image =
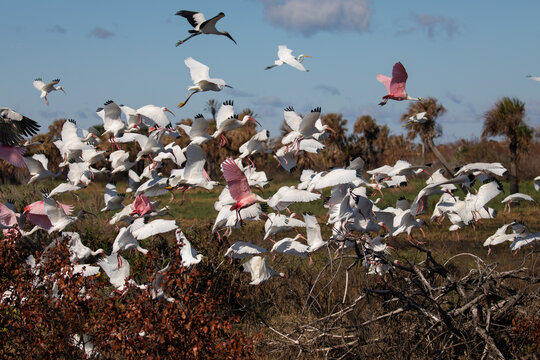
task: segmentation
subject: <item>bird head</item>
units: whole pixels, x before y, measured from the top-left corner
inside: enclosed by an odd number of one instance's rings
[[[262,125],[256,120],[250,116],[249,115],[245,115],[244,118],[245,121],[248,122],[246,121],[251,121],[255,123],[260,126]]]
[[[165,107],[164,106],[163,111],[165,111],[171,113],[174,117],[175,115],[172,111]]]
[[[66,94],[65,90],[61,87],[63,86],[58,86],[57,85],[56,90],[60,90],[61,91],[65,93],[63,94]]]
[[[305,59],[303,58],[310,58],[311,56],[303,54],[300,54],[297,59],[299,61],[297,62],[301,62]]]

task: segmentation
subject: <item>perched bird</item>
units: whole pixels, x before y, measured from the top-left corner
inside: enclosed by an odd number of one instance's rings
[[[175,46],[179,46],[191,38],[198,35],[203,34],[208,34],[223,35],[229,38],[236,44],[236,42],[229,33],[225,31],[221,31],[217,30],[215,26],[218,21],[226,15],[222,12],[210,19],[206,20],[203,13],[184,10],[179,10],[175,15],[181,16],[187,19],[190,24],[194,29],[188,31],[191,35],[186,38],[186,39],[178,41]]]
[[[47,94],[53,91],[55,91],[59,90],[65,93],[66,94],[65,90],[60,86],[56,86],[60,81],[60,79],[55,79],[48,83],[47,84],[43,82],[41,78],[38,78],[33,81],[33,85],[37,90],[41,92],[40,97],[40,98],[44,98],[46,100],[46,104],[49,105],[49,102],[47,98]]]
[[[383,101],[378,104],[378,105],[382,106],[386,104],[389,99],[398,101],[407,100],[419,101],[423,100],[421,97],[415,98],[409,96],[406,91],[405,88],[408,75],[404,67],[401,62],[397,62],[393,67],[392,74],[391,78],[382,74],[378,74],[375,78],[383,84],[384,84],[387,90],[388,94],[382,97]]]
[[[304,71],[310,71],[305,69],[305,68],[301,63],[305,58],[309,58],[309,55],[302,54],[295,58],[292,54],[292,50],[285,45],[278,45],[278,60],[275,60],[274,65],[266,66],[265,71],[274,67],[284,65],[282,64],[287,64],[299,70]]]
[[[271,268],[268,264],[267,256],[262,257],[260,256],[254,256],[242,265],[243,271],[251,274],[251,285],[258,285],[263,282],[269,279],[273,276],[285,277],[285,273],[278,273]]]
[[[209,67],[197,61],[191,57],[187,57],[184,61],[186,65],[190,70],[190,75],[194,85],[188,88],[188,91],[192,91],[185,101],[181,102],[178,106],[180,108],[184,106],[188,101],[192,95],[198,92],[211,91],[221,91],[223,87],[227,87],[232,88],[222,79],[214,78],[210,78],[209,73]]]
[[[21,145],[22,141],[22,136],[31,136],[37,134],[40,126],[37,122],[25,116],[20,114],[9,108],[0,108],[0,143],[7,146]]]

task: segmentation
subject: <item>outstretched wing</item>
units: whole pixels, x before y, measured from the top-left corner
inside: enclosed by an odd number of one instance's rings
[[[185,64],[190,70],[190,75],[194,84],[196,84],[200,81],[209,79],[209,67],[197,61],[191,57],[189,57],[184,60]]]
[[[393,67],[391,83],[390,84],[390,93],[396,96],[405,96],[406,93],[405,88],[408,75],[404,67],[401,62],[397,62]]]
[[[242,170],[238,166],[232,158],[230,157],[224,161],[222,165],[223,173],[228,185],[231,196],[237,201],[250,195],[252,192],[248,182],[247,178]]]
[[[176,15],[181,16],[186,18],[190,24],[192,26],[197,30],[199,30],[201,24],[205,22],[205,18],[203,14],[204,13],[184,10],[181,10],[176,13]]]

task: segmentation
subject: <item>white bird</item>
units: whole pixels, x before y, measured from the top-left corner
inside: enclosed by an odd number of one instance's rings
[[[515,202],[524,201],[530,201],[536,204],[537,204],[535,200],[530,196],[526,194],[520,193],[515,193],[508,196],[501,201],[501,203],[505,204],[505,210],[506,208],[509,213],[511,210],[511,203]]]
[[[23,157],[24,162],[25,162],[28,169],[31,177],[27,183],[27,184],[31,184],[35,182],[49,178],[53,178],[61,175],[62,171],[55,173],[51,172],[48,168],[48,158],[43,154],[35,154],[31,157]]]
[[[504,176],[508,170],[500,163],[486,163],[478,162],[476,163],[470,163],[463,166],[455,173],[455,176],[458,177],[465,174],[474,174],[475,176],[481,173],[487,173],[489,172],[495,175],[500,176]]]
[[[111,135],[111,140],[118,149],[119,149],[118,145],[115,140],[115,138],[120,137],[127,128],[127,126],[124,122],[121,117],[122,112],[120,107],[112,100],[108,100],[108,101],[104,103],[104,107],[97,110],[96,113],[101,113],[101,109],[103,110],[102,114],[103,114],[102,118],[104,126],[104,131],[102,135]]]
[[[209,126],[209,121],[201,114],[197,114],[194,118],[191,126],[183,124],[177,126],[183,129],[190,138],[190,142],[197,144],[202,144],[208,141],[213,138],[206,132]]]
[[[296,227],[306,227],[305,222],[295,218],[296,214],[294,213],[288,216],[281,214],[273,213],[269,213],[266,221],[264,226],[265,232],[264,240],[272,236],[281,232],[290,230]]]
[[[229,247],[224,255],[226,257],[230,257],[232,262],[232,259],[241,259],[255,255],[266,253],[267,249],[264,248],[249,242],[237,241],[233,245]]]
[[[258,152],[264,152],[264,144],[269,138],[269,130],[263,129],[251,137],[248,141],[241,145],[238,149],[240,153],[239,158],[241,159],[247,157],[252,163],[250,156]]]
[[[540,77],[536,76],[528,75],[526,77],[532,80],[536,81],[540,81]]]
[[[314,193],[309,191],[296,189],[294,186],[282,186],[276,193],[267,200],[267,204],[275,210],[280,211],[287,209],[292,204],[298,202],[309,202],[317,200],[321,198],[321,194]]]
[[[512,223],[513,232],[519,235],[515,238],[510,246],[510,250],[517,252],[520,248],[533,243],[533,242],[540,241],[540,232],[532,233],[530,231],[525,225],[517,222]]]
[[[227,141],[223,134],[224,133],[241,127],[245,125],[248,121],[252,121],[260,125],[257,121],[250,116],[246,115],[240,120],[237,114],[234,114],[234,105],[232,100],[228,100],[223,102],[218,111],[216,115],[216,131],[212,135],[213,138],[216,138],[221,135],[220,146],[223,146]]]
[[[148,222],[148,218],[142,218],[136,219],[130,227],[133,234],[137,240],[141,240],[159,234],[161,234],[178,229],[178,225],[177,225],[175,220],[158,219]]]
[[[130,226],[121,228],[118,233],[113,243],[112,254],[118,254],[123,251],[135,249],[143,254],[147,254],[148,250],[141,247],[137,240],[137,239],[133,233],[133,229],[130,224]]]
[[[154,129],[146,136],[142,134],[136,133],[128,133],[124,134],[121,138],[117,139],[117,142],[127,142],[136,141],[139,145],[141,149],[137,154],[136,162],[142,159],[144,155],[148,155],[151,159],[153,154],[165,151],[163,143],[161,141],[165,131],[165,129]]]
[[[87,213],[85,210],[81,209],[76,217],[66,215],[62,207],[55,200],[50,197],[44,197],[44,205],[45,211],[52,225],[48,232],[50,234],[56,231],[61,231],[68,226],[74,222],[85,213]]]
[[[321,107],[316,107],[303,117],[299,116],[291,106],[284,109],[284,117],[286,124],[293,130],[283,137],[282,142],[283,145],[287,145],[292,144],[292,147],[297,146],[297,153],[300,149],[299,146],[301,141],[308,139],[314,139],[314,135],[320,136],[321,131],[329,130],[335,132],[332,128],[327,125],[323,125],[321,128],[316,125],[320,117]]]
[[[200,145],[192,143],[186,147],[187,160],[181,177],[177,181],[170,180],[171,186],[184,187],[184,193],[191,187],[201,187],[211,191],[218,183],[210,179],[204,168],[206,161],[206,157]]]
[[[137,162],[129,162],[129,153],[123,150],[118,150],[109,154],[108,158],[109,158],[111,169],[112,169],[111,174],[127,171],[133,167]]]
[[[243,264],[243,271],[251,274],[251,285],[258,285],[263,282],[269,279],[273,276],[285,277],[285,273],[278,273],[271,268],[268,264],[267,256],[262,257],[260,256],[254,256]]]
[[[507,241],[513,241],[519,234],[512,232],[511,234],[507,234],[507,231],[509,227],[513,226],[515,222],[511,222],[513,223],[506,224],[497,229],[495,233],[494,234],[490,236],[484,241],[483,246],[491,246],[500,244]]]
[[[304,258],[309,256],[309,245],[304,244],[296,240],[300,238],[306,239],[300,234],[298,234],[293,238],[285,238],[280,240],[275,243],[270,251],[272,253],[278,252],[280,253],[292,255]],[[312,262],[310,257],[310,263]]]
[[[305,68],[301,63],[305,58],[309,58],[309,55],[302,54],[295,58],[292,54],[292,50],[285,45],[278,45],[278,60],[275,60],[274,65],[269,66],[265,68],[265,70],[270,69],[274,67],[284,65],[282,64],[287,64],[299,70],[304,71],[310,71],[305,69]]]
[[[308,214],[304,214],[304,220],[306,227],[306,233],[307,237],[306,240],[309,246],[308,251],[312,253],[327,245],[327,241],[322,240],[321,230],[319,225],[315,216]]]
[[[54,141],[55,145],[59,150],[64,162],[58,166],[62,166],[60,167],[67,165],[68,161],[78,158],[81,154],[83,149],[89,149],[93,147],[85,143],[90,137],[96,136],[92,133],[89,133],[87,138],[83,138],[79,137],[78,133],[78,129],[76,123],[73,119],[69,119],[64,122],[60,135],[61,139]]]
[[[414,116],[409,117],[406,123],[407,124],[401,125],[404,127],[411,124],[416,123],[422,124],[426,122],[429,119],[425,116],[426,114],[426,112],[422,112],[418,113],[413,115]]]
[[[227,87],[232,88],[222,79],[214,78],[210,78],[209,73],[209,67],[201,63],[190,57],[189,57],[184,60],[186,65],[190,70],[190,75],[194,85],[188,88],[188,91],[192,91],[185,101],[179,104],[178,107],[182,107],[186,104],[193,94],[198,92],[211,91],[221,91],[223,87]]]
[[[97,263],[105,272],[109,278],[110,283],[118,290],[122,290],[125,284],[126,280],[130,273],[130,266],[127,260],[124,259],[121,255],[116,253],[112,253],[112,254],[102,259]]]
[[[536,176],[538,177],[535,177],[533,181],[535,190],[538,191],[540,191],[540,176]]]
[[[153,105],[146,105],[136,110],[136,115],[139,116],[139,123],[144,122],[148,126],[152,126],[156,125],[158,129],[159,128],[172,128],[171,123],[167,116],[166,111],[173,115],[175,114],[166,107],[160,107]],[[148,119],[151,122],[148,125]]]
[[[60,86],[56,86],[60,81],[60,79],[55,79],[48,83],[47,84],[43,82],[41,78],[38,78],[33,81],[33,85],[37,90],[41,92],[40,97],[40,98],[44,98],[46,100],[46,104],[49,105],[49,102],[47,98],[48,93],[59,90],[65,93],[66,94],[65,90]]]
[[[105,207],[101,209],[101,212],[121,209],[125,206],[122,203],[125,197],[125,195],[118,194],[115,184],[109,183],[105,185],[104,195],[104,199]]]
[[[68,249],[70,253],[70,261],[73,263],[77,261],[82,261],[91,256],[99,255],[100,254],[104,254],[104,249],[99,249],[94,251],[89,248],[82,243],[79,233],[75,232],[62,232],[62,237],[68,239]]]
[[[217,21],[224,17],[225,15],[222,11],[217,15],[207,20],[205,18],[203,13],[184,10],[179,10],[175,15],[181,16],[187,19],[190,24],[194,29],[189,31],[190,35],[186,39],[178,41],[175,46],[178,46],[182,44],[186,41],[195,36],[202,34],[208,34],[223,35],[229,38],[236,44],[236,42],[228,32],[224,31],[220,31],[215,28]]]
[[[176,236],[177,244],[181,246],[180,255],[182,259],[182,265],[187,268],[200,262],[203,258],[202,254],[197,254],[197,251],[191,247],[191,244],[185,236],[182,231],[178,229],[176,232]]]
[[[128,174],[128,186],[126,189],[126,193],[135,192],[136,192],[139,187],[142,183],[142,179],[141,178],[135,171],[129,169]]]

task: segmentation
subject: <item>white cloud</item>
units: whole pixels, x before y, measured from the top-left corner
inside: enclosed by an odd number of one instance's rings
[[[323,0],[262,0],[266,15],[270,22],[291,31],[300,33],[306,36],[310,36],[320,31],[350,31],[361,32],[367,30],[372,13],[369,0],[335,0],[331,1]]]

